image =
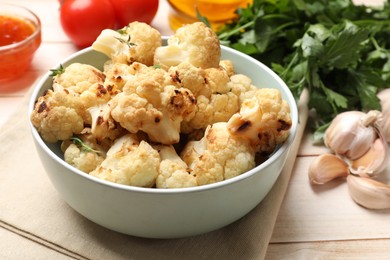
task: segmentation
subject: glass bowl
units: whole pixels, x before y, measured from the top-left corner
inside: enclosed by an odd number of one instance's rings
[[[34,55],[41,43],[41,27],[40,18],[31,11],[24,7],[12,4],[8,4],[0,3],[0,81],[8,81],[19,77],[27,70],[30,65]]]

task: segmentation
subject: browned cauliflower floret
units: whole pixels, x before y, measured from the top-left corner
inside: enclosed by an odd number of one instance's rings
[[[135,62],[130,67],[132,71],[134,71],[135,76],[128,80],[126,84],[123,89],[125,91],[130,92],[134,89],[137,88],[140,83],[141,82],[146,80],[153,81],[162,86],[171,85],[180,86],[174,80],[171,75],[164,70],[154,67],[147,66],[141,63]]]
[[[220,64],[220,67],[224,69],[228,74],[229,77],[233,76],[235,73],[234,65],[233,64],[231,60],[221,60],[219,66]]]
[[[100,84],[95,84],[85,91],[81,93],[79,97],[84,105],[87,112],[84,118],[85,124],[90,125],[92,135],[99,140],[103,140],[104,138],[108,138],[112,140],[121,135],[123,131],[119,124],[114,121],[111,116],[109,106],[108,104],[111,99],[121,91],[116,85],[105,85],[98,83]]]
[[[59,140],[66,140],[75,134],[79,134],[83,130],[84,126],[83,113],[84,115],[84,106],[79,98],[75,98],[74,94],[64,90],[55,91],[51,90],[47,90],[43,96],[39,97],[31,114],[30,119],[32,123],[45,141],[51,142],[53,143]]]
[[[133,78],[136,71],[133,70],[132,66],[128,66],[127,64],[119,63],[114,63],[110,60],[104,64],[104,72],[106,76],[105,80],[104,85],[107,89],[110,86],[119,90],[120,91],[122,90],[127,81]]]
[[[95,78],[91,75],[99,75],[103,73],[90,65],[80,64],[76,66],[73,64],[66,68],[64,72],[55,78],[53,86],[54,89],[63,89],[66,91],[72,91],[74,94],[74,99],[78,99],[84,108],[80,110],[84,121],[84,126],[91,125],[91,133],[100,140],[108,137],[112,140],[121,135],[120,125],[114,122],[109,113],[107,114],[103,107],[106,107],[108,102],[121,91],[116,85],[105,85],[103,82],[105,75]],[[63,79],[67,78],[71,79],[72,74],[79,79],[83,77],[89,79],[76,84],[76,86],[82,85],[84,88],[77,87],[73,87],[69,84],[70,80],[66,81]],[[93,80],[99,80],[93,84]],[[63,87],[65,84],[66,88]]]
[[[63,72],[55,76],[53,82],[53,89],[55,92],[59,92],[63,91],[68,92],[76,99],[80,99],[83,107],[81,114],[86,124],[91,124],[91,117],[87,109],[90,107],[100,105],[108,102],[111,98],[113,96],[117,94],[119,90],[117,88],[109,86],[107,88],[103,85],[105,80],[105,74],[91,65],[77,63],[73,63],[65,68]]]
[[[153,61],[155,50],[162,45],[161,34],[149,25],[141,22],[131,22],[129,25],[118,31],[107,29],[103,30],[92,45],[92,48],[97,51],[105,54],[112,59],[112,61],[126,64],[130,64],[136,61],[149,66],[153,65]]]
[[[237,176],[251,169],[255,166],[255,153],[252,147],[243,139],[241,139],[239,135],[232,134],[227,128],[227,122],[220,122],[212,125],[207,128],[204,137],[199,141],[191,141],[186,145],[181,154],[182,159],[188,165],[196,179],[198,185],[203,185],[217,182]]]
[[[244,101],[241,107],[240,112],[232,116],[227,125],[228,128],[231,133],[241,136],[247,139],[252,146],[255,147],[256,152],[264,152],[268,153],[273,152],[277,145],[283,142],[287,139],[292,124],[290,116],[290,109],[288,103],[282,99],[281,93],[278,89],[265,88],[261,89],[258,89],[253,97]]]
[[[158,152],[154,149],[146,142],[142,140],[140,141],[136,135],[132,134],[127,134],[117,139],[113,145],[108,151],[105,160],[94,170],[89,174],[104,180],[126,185],[142,187],[153,187],[159,172],[158,171],[160,163],[160,158]]]
[[[164,70],[152,67],[148,67],[142,64],[136,62],[131,65],[136,72],[133,78],[127,82],[123,88],[123,92],[115,97],[110,102],[111,115],[115,121],[119,122],[122,127],[133,133],[140,131],[147,133],[151,141],[158,142],[164,144],[171,144],[179,142],[179,137],[180,125],[183,120],[188,120],[193,116],[195,108],[196,100],[192,94],[188,89],[177,87],[169,74]]]
[[[174,80],[184,87],[196,92],[195,96],[197,100],[197,104],[194,117],[190,120],[187,120],[183,122],[181,129],[183,133],[189,133],[198,129],[204,129],[209,125],[218,122],[226,122],[234,114],[239,110],[238,96],[232,92],[228,84],[230,80],[229,76],[226,70],[222,68],[218,68],[200,69],[188,64],[183,65],[181,64],[180,66],[170,68],[170,72]]]
[[[230,77],[230,82],[229,80],[228,86],[234,94],[238,96],[239,98],[239,105],[240,107],[243,102],[243,101],[249,98],[253,97],[257,89],[252,83],[252,81],[248,76],[241,74],[234,74],[234,75]]]
[[[102,72],[92,66],[78,63],[73,63],[57,74],[53,80],[53,89],[48,90],[43,96],[38,99],[35,109],[31,115],[31,120],[46,141],[52,142],[69,139],[74,134],[79,134],[86,126],[93,125],[91,114],[89,110],[94,107],[98,107],[106,103],[120,91],[112,86],[105,87],[103,84],[105,76]]]
[[[110,140],[114,140],[118,137],[124,134],[125,130],[119,123],[115,121],[111,115],[111,99],[109,102],[104,104],[95,106],[88,108],[92,118],[91,128],[90,132],[96,139],[100,141],[106,139]]]
[[[96,83],[103,84],[105,77],[104,73],[92,66],[87,64],[75,63],[71,64],[65,68],[63,72],[55,76],[53,82],[53,88],[63,88],[73,92],[77,94],[80,94],[86,90],[92,85]]]
[[[165,69],[167,69],[172,66],[176,66],[182,62],[188,62],[197,67],[205,69],[208,68],[217,68],[219,65],[221,53],[219,39],[213,30],[201,22],[196,22],[191,24],[185,25],[179,28],[174,35],[169,38],[167,46],[160,47],[156,49],[154,59],[154,64],[160,66]]]
[[[114,87],[109,87],[111,86],[106,87],[102,84],[93,84],[88,89],[81,93],[79,97],[87,109],[91,107],[98,106],[105,104],[112,99],[113,95],[114,96],[121,92],[120,91]],[[88,123],[90,123],[89,120]]]
[[[198,186],[195,177],[188,168],[187,164],[182,160],[176,152],[173,146],[160,145],[153,147],[158,151],[160,155],[161,161],[159,168],[159,174],[156,181],[156,188],[178,188]]]
[[[197,67],[187,62],[183,62],[178,65],[170,68],[168,72],[172,80],[177,84],[188,89],[197,97],[205,87],[206,83],[205,75],[206,76],[205,70]]]
[[[197,96],[197,108],[195,114],[190,121],[183,121],[181,128],[183,133],[190,133],[196,130],[200,129],[204,129],[211,124],[218,122],[226,122],[239,110],[238,101],[238,97],[234,94],[230,92],[223,94],[212,94],[210,98],[203,96]]]
[[[183,120],[192,116],[195,108],[196,101],[192,94],[189,90],[182,88],[177,88],[172,85],[162,86],[155,81],[150,81],[144,80],[140,85],[129,93],[125,92],[119,94],[112,99],[112,109],[111,113],[112,117],[131,133],[136,133],[140,131],[146,132],[151,141],[158,142],[164,144],[173,144],[179,142],[180,136],[180,125]]]
[[[97,166],[101,164],[105,157],[106,151],[103,147],[95,142],[90,142],[91,139],[87,137],[88,134],[84,135],[80,135],[79,137],[73,137],[69,140],[63,141],[61,145],[61,149],[64,153],[64,160],[71,165],[80,170],[84,172],[88,173],[94,170]]]

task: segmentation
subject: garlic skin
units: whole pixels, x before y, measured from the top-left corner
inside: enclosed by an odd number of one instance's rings
[[[324,184],[336,178],[340,177],[344,177],[348,176],[349,172],[348,168],[348,164],[340,158],[332,154],[325,153],[315,158],[310,165],[309,170],[309,179],[312,184]]]
[[[390,142],[390,88],[388,88],[381,90],[377,95],[377,96],[380,100],[381,108],[383,116],[381,121],[379,124],[382,129],[383,134],[387,142]]]
[[[324,138],[325,145],[339,155],[345,156],[351,160],[355,160],[361,157],[369,150],[377,135],[375,127],[375,123],[380,116],[380,111],[370,113],[366,113],[358,111],[348,111],[338,114],[333,120],[325,133],[325,140]]]
[[[357,177],[359,176],[349,175],[347,178],[347,182],[350,195],[353,200],[358,204],[366,208],[371,209],[390,209],[390,186],[377,181],[371,178]]]
[[[369,150],[361,157],[355,160],[350,161],[350,165],[349,169],[351,174],[360,176],[361,177],[372,177],[382,172],[386,167],[388,155],[388,146],[386,141],[382,138],[377,138],[374,142]]]

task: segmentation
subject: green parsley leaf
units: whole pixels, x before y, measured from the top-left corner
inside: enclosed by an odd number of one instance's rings
[[[235,11],[238,15],[237,19],[222,26],[217,32],[221,44],[231,47],[248,54],[270,67],[284,80],[297,100],[304,89],[309,89],[309,108],[315,111],[315,117],[310,118],[310,124],[313,128],[314,133],[324,130],[332,119],[339,113],[349,110],[357,110],[366,111],[372,109],[380,109],[380,104],[376,95],[379,90],[390,87],[390,4],[386,0],[382,8],[357,6],[350,0],[255,0],[246,8],[242,8]]]

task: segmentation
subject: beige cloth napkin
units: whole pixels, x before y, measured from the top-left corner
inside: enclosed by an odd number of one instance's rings
[[[307,118],[307,111],[302,108],[298,136],[287,160],[285,168],[269,194],[255,209],[243,218],[224,228],[202,235],[180,239],[147,239],[134,237],[114,232],[97,225],[78,214],[64,202],[51,184],[43,168],[36,152],[28,124],[27,107],[28,94],[26,101],[0,132],[0,226],[6,229],[67,256],[79,259],[264,259],[276,219],[287,188],[293,166]],[[50,257],[39,255],[39,258],[47,259]]]

